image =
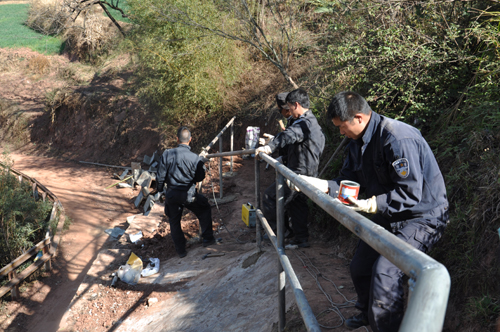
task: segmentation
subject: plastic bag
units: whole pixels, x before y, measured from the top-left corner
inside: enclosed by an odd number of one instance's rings
[[[131,285],[135,285],[139,281],[143,267],[142,260],[133,253],[132,253],[128,260],[126,265],[119,266],[117,273],[118,278],[123,281]]]
[[[245,149],[255,149],[257,146],[259,141],[260,129],[259,127],[253,127],[249,126],[248,128],[247,126],[247,130],[245,138]],[[252,154],[252,157],[254,157],[254,154]]]
[[[141,275],[142,277],[146,277],[152,275],[159,272],[160,260],[157,258],[150,258],[149,260],[150,262],[145,269],[142,270]]]
[[[130,241],[135,244],[143,237],[142,231],[137,232],[139,233],[133,234],[129,234]]]

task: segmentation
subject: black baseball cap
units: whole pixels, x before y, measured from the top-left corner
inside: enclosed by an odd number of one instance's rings
[[[288,92],[284,92],[276,95],[276,101],[278,106],[284,109],[289,109],[289,108],[286,102],[286,98],[288,94]]]

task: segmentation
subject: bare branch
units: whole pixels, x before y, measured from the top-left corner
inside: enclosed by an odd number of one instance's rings
[[[246,0],[226,0],[223,3],[227,12],[239,22],[241,26],[239,31],[233,31],[214,26],[212,21],[205,23],[203,17],[192,17],[186,12],[175,6],[170,6],[167,8],[155,8],[160,16],[168,22],[182,24],[203,31],[207,31],[220,37],[245,43],[256,49],[281,72],[284,77],[294,88],[298,87],[288,73],[288,68],[289,60],[294,51],[292,30],[294,17],[291,13],[298,8],[298,4],[280,2],[280,6],[288,6],[289,14],[287,17],[283,17],[278,7],[278,3],[269,0],[260,2],[255,6],[251,8]],[[264,25],[263,15],[260,13],[267,9],[275,23],[270,28],[266,29]],[[280,36],[276,37],[270,29],[277,26]],[[263,20],[258,20],[260,16]]]

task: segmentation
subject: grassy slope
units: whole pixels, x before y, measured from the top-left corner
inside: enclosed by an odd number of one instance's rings
[[[0,6],[0,48],[15,48],[26,47],[38,52],[45,54],[59,54],[63,47],[63,41],[57,37],[45,36],[31,29],[24,24],[27,17],[28,4],[8,4]]]

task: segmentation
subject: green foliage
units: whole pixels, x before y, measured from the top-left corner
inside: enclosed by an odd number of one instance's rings
[[[14,48],[27,47],[42,54],[59,54],[63,46],[63,40],[58,38],[44,35],[33,30],[24,24],[28,17],[28,4],[9,4],[5,5],[1,5],[0,16],[0,48]]]
[[[384,3],[379,4],[368,1],[360,1],[352,11],[344,7],[340,1],[328,2],[328,8],[332,8],[329,29],[325,42],[327,49],[325,59],[333,78],[329,83],[334,91],[350,89],[358,91],[367,97],[374,109],[383,114],[412,123],[429,123],[444,115],[450,115],[458,110],[466,100],[476,98],[479,90],[484,97],[485,88],[491,89],[491,101],[498,93],[493,85],[498,79],[498,34],[494,35],[497,27],[491,24],[494,18],[487,20],[485,15],[480,16],[472,10],[482,4],[478,2],[434,2],[422,3],[392,2],[390,6]]]
[[[163,0],[129,0],[131,18],[139,27],[132,36],[133,46],[140,55],[142,68],[141,73],[143,83],[139,90],[139,94],[145,102],[156,107],[164,117],[168,123],[186,122],[220,110],[230,87],[237,81],[241,73],[248,68],[242,49],[235,42],[210,34],[204,33],[187,26],[166,21],[159,13],[158,8],[164,8],[170,5],[181,8],[187,12],[203,17],[214,24],[224,24],[231,26],[231,21],[224,20],[224,14],[210,1],[193,0],[187,1]]]
[[[480,297],[473,297],[469,298],[467,305],[467,309],[468,315],[471,319],[478,320],[481,322],[483,326],[494,325],[490,322],[495,322],[500,312],[500,306],[497,299],[493,298],[489,295],[487,295]]]
[[[26,182],[20,183],[16,177],[9,173],[3,171],[3,167],[0,176],[0,266],[4,266],[42,239],[47,229],[49,216],[52,207],[49,202],[37,201],[33,198],[31,185]]]

